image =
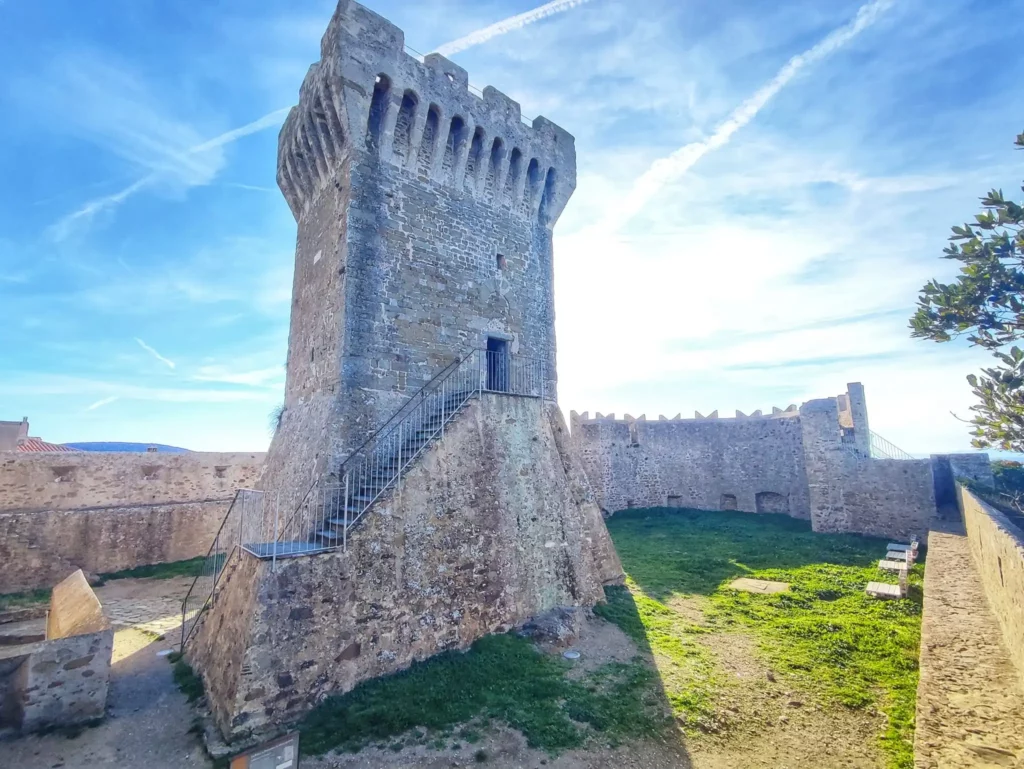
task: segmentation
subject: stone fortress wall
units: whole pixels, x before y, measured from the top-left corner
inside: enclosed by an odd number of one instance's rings
[[[298,223],[284,418],[269,453],[266,484],[297,496],[330,471],[455,357],[495,337],[507,343],[509,353],[546,362],[548,398],[556,397],[551,230],[576,184],[574,137],[541,116],[525,124],[519,104],[490,86],[479,97],[469,90],[467,71],[437,53],[419,59],[405,52],[403,31],[359,4],[342,0],[322,40],[320,61],[310,68],[279,138],[278,182]]]
[[[301,716],[330,693],[346,692],[362,680],[388,674],[448,649],[464,649],[481,636],[513,629],[529,618],[560,607],[591,606],[603,600],[602,585],[621,581],[622,569],[600,513],[573,458],[566,427],[558,408],[541,400],[486,393],[472,400],[403,478],[401,491],[384,496],[351,534],[347,550],[271,562],[240,553],[232,558],[218,587],[218,598],[187,647],[188,659],[204,679],[215,718],[225,736],[233,739],[275,730]]]
[[[768,416],[706,417],[648,420],[627,415],[621,420],[599,414],[594,419],[572,412],[570,418],[573,439],[603,508],[611,512],[632,507],[670,506],[700,509],[787,512],[797,517],[810,518],[810,512],[799,415],[794,408]]]
[[[265,457],[263,453],[184,453],[84,452],[0,453],[0,593],[49,587],[77,569],[95,574],[205,555],[237,489],[257,484]]]
[[[852,532],[897,537],[924,537],[936,516],[936,499],[945,469],[951,494],[953,476],[983,476],[987,470],[986,454],[938,456],[927,459],[892,459],[871,457],[871,438],[864,387],[852,382],[840,396],[809,401],[800,407],[774,408],[771,414],[737,412],[735,418],[719,418],[717,411],[706,417],[697,412],[693,419],[635,418],[571,413],[572,438],[605,514],[632,507],[668,506],[712,510],[783,513],[810,520],[815,531]]]

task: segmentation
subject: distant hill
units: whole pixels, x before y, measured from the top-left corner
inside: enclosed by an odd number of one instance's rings
[[[155,447],[158,453],[188,453],[189,449],[160,444],[125,442],[76,442],[62,444],[70,448],[83,451],[108,452],[146,452],[150,447]]]

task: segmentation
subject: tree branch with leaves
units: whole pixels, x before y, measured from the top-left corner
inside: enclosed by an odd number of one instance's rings
[[[943,258],[961,262],[960,275],[948,285],[931,279],[921,290],[917,309],[910,322],[913,337],[945,342],[965,336],[972,344],[991,350],[998,362],[993,368],[982,369],[981,376],[971,374],[967,378],[978,401],[972,408],[972,444],[978,448],[994,448],[1022,452],[1024,447],[1024,352],[1018,346],[1006,347],[1024,338],[1024,210],[1021,205],[1005,198],[1002,190],[991,190],[981,201],[982,212],[975,216],[975,222],[953,227]],[[1016,148],[1024,148],[1023,132],[1015,138]]]

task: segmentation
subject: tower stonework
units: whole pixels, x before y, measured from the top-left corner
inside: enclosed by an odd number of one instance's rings
[[[284,413],[270,450],[264,487],[282,489],[286,496],[302,493],[316,478],[325,476],[431,378],[462,353],[500,339],[512,354],[545,361],[545,397],[556,399],[552,250],[552,229],[576,184],[574,137],[541,116],[525,124],[519,104],[490,86],[479,97],[469,91],[467,71],[436,53],[419,60],[405,52],[403,31],[351,0],[341,0],[322,40],[320,61],[310,68],[279,137],[278,183],[298,223]]]
[[[238,498],[237,547],[231,548],[182,644],[189,662],[203,679],[212,715],[229,740],[255,738],[292,723],[327,697],[449,649],[465,649],[482,635],[509,630],[552,611],[564,616],[604,600],[604,585],[622,582],[622,568],[556,401],[551,231],[575,185],[574,139],[542,117],[524,124],[518,104],[490,87],[479,98],[469,91],[466,72],[435,53],[420,61],[405,53],[401,30],[354,2],[342,0],[322,41],[322,59],[310,69],[279,137],[278,181],[298,224],[284,410],[259,488]]]

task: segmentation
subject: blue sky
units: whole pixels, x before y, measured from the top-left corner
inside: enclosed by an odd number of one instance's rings
[[[477,86],[492,84],[520,101],[525,115],[543,114],[577,136],[579,185],[555,232],[560,402],[564,410],[665,414],[764,409],[841,392],[849,380],[865,383],[873,429],[912,453],[967,449],[970,439],[950,411],[965,415],[972,400],[964,376],[988,361],[981,351],[909,339],[906,326],[919,288],[929,277],[950,278],[956,266],[939,258],[949,227],[974,214],[977,197],[993,185],[1018,194],[1023,165],[1011,142],[1024,127],[1020,98],[1024,20],[1010,2],[879,0],[875,2],[656,0],[590,0],[452,54]],[[0,419],[31,418],[32,432],[52,441],[137,440],[213,450],[263,450],[269,442],[268,415],[282,398],[295,224],[274,182],[277,126],[292,103],[333,9],[332,2],[108,0],[96,6],[62,0],[0,0],[0,271]],[[539,5],[538,0],[369,2],[406,32],[407,44],[424,53]]]

